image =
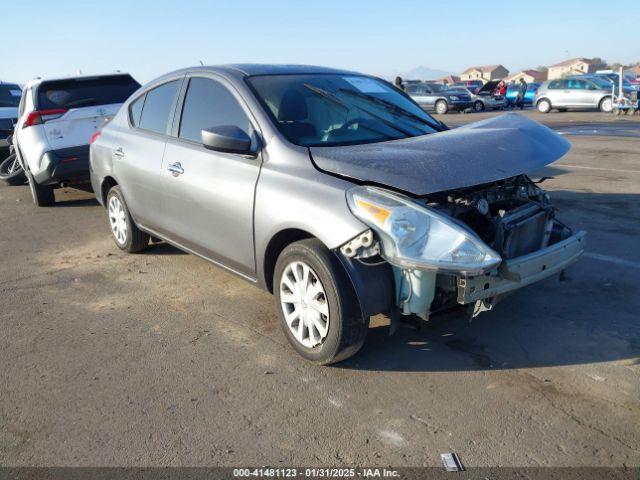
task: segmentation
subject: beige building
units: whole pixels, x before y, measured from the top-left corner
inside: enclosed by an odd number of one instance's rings
[[[461,74],[460,78],[462,81],[475,80],[481,80],[485,82],[492,80],[499,80],[508,76],[509,72],[506,68],[501,65],[486,65],[484,66],[476,66],[468,68]]]
[[[548,67],[548,74],[547,79],[551,80],[564,77],[570,75],[593,73],[597,70],[602,69],[607,67],[603,63],[594,61],[595,60],[584,58],[573,58]]]
[[[527,83],[540,82],[544,82],[547,78],[547,73],[536,70],[524,70],[512,75],[505,80],[508,82],[516,82],[523,78]]]

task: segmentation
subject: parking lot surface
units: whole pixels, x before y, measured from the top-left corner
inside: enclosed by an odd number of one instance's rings
[[[384,318],[375,318],[363,350],[357,356],[334,367],[317,367],[304,362],[287,344],[278,324],[272,297],[240,279],[196,257],[160,243],[136,256],[120,252],[111,239],[105,211],[85,192],[57,190],[57,207],[34,208],[28,187],[0,187],[0,366],[0,465],[114,466],[151,465],[353,465],[440,466],[440,452],[457,452],[465,466],[640,466],[640,248],[640,139],[614,131],[638,131],[638,120],[589,113],[539,114],[531,110],[524,113],[564,133],[574,146],[569,154],[534,176],[553,176],[544,183],[567,224],[589,232],[587,253],[562,279],[552,278],[524,289],[472,321],[461,313],[434,318],[419,329],[406,324],[391,338]],[[446,115],[440,118],[453,126],[500,114],[496,113]],[[573,132],[595,126],[608,132],[606,136]]]

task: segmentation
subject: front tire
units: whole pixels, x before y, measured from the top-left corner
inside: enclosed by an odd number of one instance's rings
[[[307,239],[290,244],[282,252],[277,261],[274,274],[274,295],[279,316],[284,333],[293,348],[304,358],[316,364],[326,365],[342,361],[356,354],[363,345],[369,325],[369,319],[362,316],[356,294],[348,277],[338,258],[317,239]]]
[[[138,252],[148,247],[150,235],[145,232],[141,231],[135,224],[126,205],[120,187],[116,185],[109,190],[106,203],[112,235],[116,244],[120,249],[130,253]]]
[[[613,109],[613,102],[611,98],[612,97],[605,97],[600,101],[599,106],[599,110],[604,113],[611,113]]]
[[[552,107],[550,101],[546,99],[540,99],[537,104],[537,108],[540,113],[549,113]]]
[[[55,205],[55,201],[54,190],[52,186],[46,185],[41,185],[37,183],[33,176],[30,172],[25,172],[27,178],[34,203],[36,206],[43,207],[51,206]]]
[[[473,107],[475,112],[480,112],[484,111],[485,107],[483,103],[483,102],[479,101],[479,100],[474,103]]]
[[[7,184],[12,186],[25,184],[26,179],[25,174],[19,162],[16,154],[15,153],[8,156],[5,160],[0,163],[0,179],[4,180]]]
[[[436,113],[441,114],[445,114],[447,113],[449,109],[447,101],[443,100],[438,100],[435,104],[435,109]]]

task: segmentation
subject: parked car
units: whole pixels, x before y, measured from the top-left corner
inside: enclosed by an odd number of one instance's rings
[[[478,92],[485,82],[481,80],[469,80],[465,81],[461,81],[453,83],[450,87],[460,87],[467,88],[474,94]]]
[[[472,102],[473,109],[478,112],[490,109],[494,110],[501,109],[507,106],[507,103],[505,97],[500,95],[495,95],[494,92],[499,82],[497,81],[489,81],[474,93],[470,89],[469,87],[452,87],[447,90],[452,93],[469,95]]]
[[[0,82],[0,163],[9,155],[9,145],[6,139],[11,136],[17,122],[18,112],[18,106],[21,98],[22,90],[18,84],[10,83]]]
[[[601,73],[595,72],[597,73],[585,75],[585,77],[596,77],[605,79],[609,81],[615,87],[616,95],[618,94],[619,89],[620,75],[617,73]],[[630,81],[628,77],[624,76],[622,77],[623,87],[623,91],[625,95],[635,92],[640,91],[640,85],[635,84]]]
[[[555,108],[560,111],[565,111],[569,109],[598,109],[603,112],[608,112],[612,111],[611,85],[608,81],[598,77],[587,78],[582,76],[551,80],[543,83],[537,91],[535,102],[537,109],[542,113],[547,113]]]
[[[54,189],[64,185],[80,186],[89,183],[88,157],[90,137],[117,112],[123,102],[141,86],[128,74],[119,74],[32,80],[27,84],[19,106],[19,116],[14,137],[16,153],[27,177],[35,204],[39,206],[48,206],[55,203]]]
[[[454,93],[448,90],[444,85],[432,83],[423,83],[421,84],[409,84],[406,88],[406,93],[425,110],[434,110],[439,114],[446,114],[449,110],[462,111],[473,106],[469,93]]]
[[[525,175],[563,156],[571,146],[564,138],[541,124],[520,115],[508,114],[451,130],[422,110],[414,101],[385,81],[352,72],[311,66],[238,65],[182,69],[154,80],[132,96],[92,142],[90,152],[91,180],[98,201],[106,207],[109,226],[117,247],[130,253],[144,250],[152,236],[220,265],[274,294],[282,330],[295,350],[308,360],[324,365],[355,355],[364,342],[371,316],[383,312],[395,325],[401,314],[424,317],[456,305],[467,307],[473,315],[490,308],[507,293],[560,272],[584,251],[585,232],[574,232],[556,219],[549,197]]]
[[[524,106],[529,106],[534,104],[536,95],[541,83],[537,82],[532,82],[527,84],[527,89],[525,93],[524,102]],[[508,85],[505,97],[507,103],[506,107],[513,107],[516,105],[517,95],[519,90],[519,86],[516,82]]]

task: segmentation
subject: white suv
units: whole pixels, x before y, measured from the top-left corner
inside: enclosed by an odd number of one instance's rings
[[[119,73],[106,75],[75,77],[42,80],[38,78],[27,83],[21,98],[14,138],[17,154],[27,176],[35,204],[39,206],[48,206],[55,203],[53,189],[68,185],[77,186],[89,183],[89,144],[92,137],[118,110],[123,102],[141,86],[128,74]]]

